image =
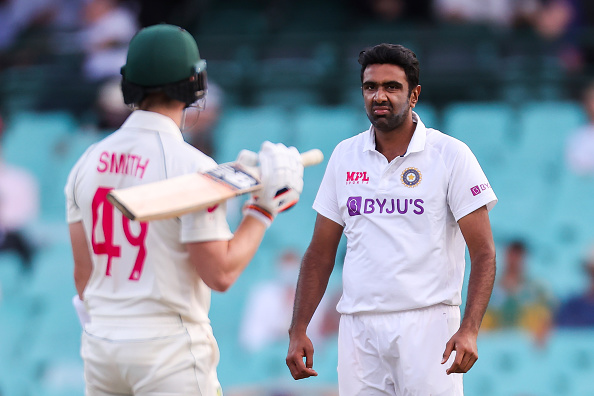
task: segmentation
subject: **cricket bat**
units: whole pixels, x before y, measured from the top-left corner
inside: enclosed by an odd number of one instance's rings
[[[122,189],[117,189],[110,191],[107,197],[110,203],[117,208],[129,219],[139,221],[145,221],[165,219],[180,216],[184,214],[209,208],[221,202],[240,195],[258,190],[260,186],[260,181],[257,169],[246,167],[234,162],[222,164],[211,170],[204,173],[194,173],[160,181]],[[320,163],[323,159],[323,154],[318,148],[300,154],[304,166],[310,166]]]

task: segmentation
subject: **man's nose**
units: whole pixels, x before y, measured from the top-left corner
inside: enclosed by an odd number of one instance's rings
[[[375,93],[375,94],[373,98],[375,102],[379,103],[386,102],[387,100],[387,96],[385,90],[381,87],[379,87]]]

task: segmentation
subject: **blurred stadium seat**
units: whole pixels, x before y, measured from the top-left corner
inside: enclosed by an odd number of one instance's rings
[[[242,148],[258,152],[263,141],[269,140],[276,143],[281,142],[286,143],[290,141],[291,133],[291,126],[288,120],[287,110],[279,105],[253,108],[231,108],[226,110],[215,132],[215,145],[216,159],[218,163],[233,161]]]
[[[502,103],[457,103],[449,106],[444,110],[443,121],[443,132],[448,134],[466,143],[471,149],[488,175],[492,170],[507,164],[510,148],[509,142],[514,130],[512,107]]]
[[[2,145],[2,155],[7,163],[22,167],[28,170],[37,178],[40,187],[41,201],[41,217],[45,220],[60,220],[64,218],[63,213],[64,201],[56,202],[57,197],[64,197],[62,193],[66,178],[54,164],[67,157],[70,140],[75,139],[78,126],[76,121],[70,113],[62,112],[37,113],[31,112],[20,112],[13,115],[8,123]]]
[[[585,115],[580,105],[574,102],[527,102],[519,110],[517,122],[518,126],[517,130],[519,134],[518,149],[518,154],[515,160],[530,176],[544,179],[551,183],[556,184],[561,180],[562,172],[565,168],[563,165],[565,144],[570,132],[586,123]]]

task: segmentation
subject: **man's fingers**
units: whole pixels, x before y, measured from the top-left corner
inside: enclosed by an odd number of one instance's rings
[[[303,348],[301,354],[294,353],[289,353],[286,359],[286,363],[294,379],[297,380],[306,378],[318,375],[316,371],[312,369],[313,365],[313,350],[309,351],[309,354],[307,348]],[[303,357],[307,360],[304,362]]]
[[[313,350],[308,349],[310,348],[305,348],[304,353],[305,351],[305,365],[306,367],[311,369],[313,366]]]
[[[465,356],[465,354],[463,350],[456,350],[455,358],[453,363],[450,367],[446,372],[448,374],[460,372],[459,369],[460,371],[461,364]]]
[[[469,371],[472,367],[478,358],[478,356],[474,353],[470,351],[467,351],[464,358],[461,363],[461,367],[460,368],[462,373],[465,373]]]
[[[295,361],[291,360],[291,361],[287,360],[287,364],[294,379],[297,380],[307,378],[313,376],[318,376],[317,372],[311,368],[307,368],[304,364],[302,359],[298,359]]]
[[[444,364],[449,358],[451,353],[454,349],[454,344],[453,340],[450,339],[446,345],[446,348],[444,352],[443,357],[441,364]]]

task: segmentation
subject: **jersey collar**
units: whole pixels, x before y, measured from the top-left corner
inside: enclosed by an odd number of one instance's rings
[[[427,133],[426,128],[417,113],[416,114],[413,110],[412,115],[413,121],[416,125],[416,127],[408,147],[405,157],[411,153],[423,151],[425,146]],[[364,146],[364,151],[371,151],[376,149],[375,142],[375,132],[373,126],[371,126],[368,131],[367,139]]]
[[[156,131],[162,133],[166,133],[171,135],[179,141],[183,141],[183,137],[179,128],[175,122],[170,118],[161,114],[149,111],[139,110],[134,110],[123,124],[121,128],[129,128],[146,130],[151,131]]]

